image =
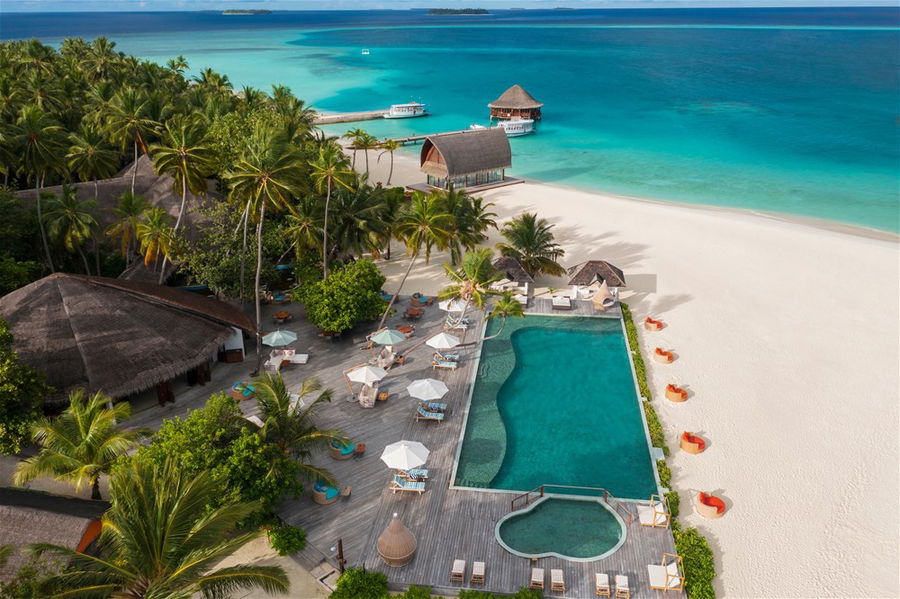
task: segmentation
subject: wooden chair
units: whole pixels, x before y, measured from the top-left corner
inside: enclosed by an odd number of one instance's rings
[[[615,599],[630,599],[630,590],[628,577],[624,575],[615,575]]]
[[[598,597],[611,597],[611,592],[608,575],[604,573],[595,573],[595,595]]]
[[[639,521],[642,526],[668,528],[671,518],[669,510],[664,498],[656,494],[652,494],[650,500],[649,505],[640,505],[638,508]]]
[[[651,589],[667,591],[682,591],[684,587],[684,582],[682,558],[678,555],[668,553],[664,553],[660,565],[648,565],[648,574]]]
[[[485,562],[475,561],[473,565],[471,581],[472,584],[485,584],[485,574],[486,566]]]
[[[532,568],[531,573],[530,585],[529,588],[539,590],[544,590],[544,579],[545,577],[543,568]]]
[[[464,582],[465,578],[466,562],[463,560],[455,559],[452,566],[450,576],[450,582]]]
[[[560,569],[550,569],[551,579],[551,592],[566,592],[566,584],[565,586],[563,571]]]

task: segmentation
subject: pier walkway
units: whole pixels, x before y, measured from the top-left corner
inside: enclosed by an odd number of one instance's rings
[[[313,121],[313,125],[320,125],[355,122],[360,121],[382,119],[384,114],[390,109],[385,109],[366,111],[331,114],[319,114]]]

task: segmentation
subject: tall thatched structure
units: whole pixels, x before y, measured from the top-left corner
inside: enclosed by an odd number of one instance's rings
[[[90,392],[102,391],[116,399],[156,386],[207,362],[224,341],[235,334],[235,329],[251,332],[255,330],[254,322],[238,308],[217,300],[159,285],[114,279],[57,273],[30,284],[0,298],[0,317],[8,321],[15,339],[14,346],[22,360],[46,374],[47,382],[57,390],[48,403],[60,405],[70,390],[82,388]]]
[[[501,182],[505,177],[505,169],[511,168],[511,149],[506,133],[500,128],[484,128],[428,136],[423,144],[420,156],[420,168],[427,176],[427,183],[433,187],[448,188],[460,188]]]
[[[29,561],[29,543],[50,543],[89,553],[101,530],[100,517],[111,505],[106,502],[65,497],[23,489],[9,488],[0,488],[0,546],[11,545],[16,551],[4,567],[0,567],[0,582],[7,582],[13,578],[21,567]]]
[[[626,286],[625,278],[622,270],[606,261],[600,260],[591,260],[569,268],[567,271],[571,278],[567,284],[577,286],[588,286],[596,281],[601,282],[605,282],[610,287],[622,287]]]
[[[541,120],[541,108],[543,104],[535,99],[532,95],[519,85],[515,84],[509,88],[498,98],[489,104],[491,119],[509,119],[515,117],[538,120]]]

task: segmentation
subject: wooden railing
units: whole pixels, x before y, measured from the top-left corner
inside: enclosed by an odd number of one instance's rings
[[[529,505],[533,499],[542,498],[547,494],[546,488],[571,489],[589,491],[596,491],[601,496],[603,501],[620,515],[629,526],[635,517],[626,506],[606,489],[601,487],[591,487],[567,485],[547,484],[543,484],[530,491],[521,494],[514,497],[510,503],[510,511],[515,511],[521,502],[521,507],[525,507]]]

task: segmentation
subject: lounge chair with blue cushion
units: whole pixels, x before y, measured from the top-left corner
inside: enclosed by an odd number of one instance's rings
[[[454,362],[458,362],[460,359],[460,354],[454,353],[448,353],[442,352],[438,350],[433,355],[434,359],[438,359],[446,361]]]
[[[423,407],[419,406],[415,417],[417,421],[420,420],[428,420],[433,421],[442,422],[445,416],[443,413],[437,412],[431,412],[424,409]]]
[[[428,469],[423,469],[411,469],[403,471],[399,471],[398,476],[407,480],[420,481],[428,479]]]
[[[433,369],[442,368],[446,369],[455,370],[459,365],[455,362],[449,361],[436,359],[432,359],[432,365]]]
[[[425,492],[425,482],[415,482],[406,480],[395,474],[390,484],[390,488],[394,494],[398,491],[405,491],[416,492],[420,494]]]
[[[421,407],[428,411],[435,412],[445,412],[447,408],[447,404],[443,403],[428,401],[423,401],[418,403]]]

